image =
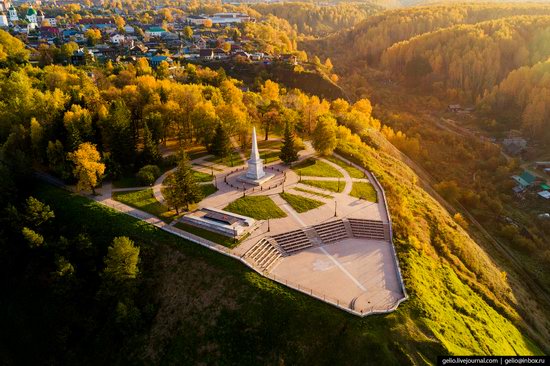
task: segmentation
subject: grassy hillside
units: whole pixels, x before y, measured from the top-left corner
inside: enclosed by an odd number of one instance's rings
[[[438,354],[541,354],[540,350],[517,325],[523,322],[514,307],[510,286],[495,265],[438,204],[415,184],[415,175],[400,162],[388,155],[354,142],[340,141],[341,153],[357,157],[380,178],[388,193],[397,235],[396,245],[410,299],[392,314],[359,319],[267,280],[250,271],[239,263],[177,238],[143,223],[87,200],[50,187],[41,187],[36,196],[51,205],[58,217],[69,225],[103,228],[95,239],[108,241],[114,235],[128,235],[144,248],[147,254],[142,259],[142,277],[147,285],[143,295],[157,304],[151,325],[115,354],[119,360],[191,364],[199,361],[226,364],[346,364],[353,365],[376,364],[394,365],[434,363]],[[535,331],[529,330],[535,336],[541,336]]]

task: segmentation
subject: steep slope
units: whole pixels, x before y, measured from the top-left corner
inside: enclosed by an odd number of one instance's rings
[[[424,6],[402,9],[390,10],[370,17],[350,31],[344,31],[337,35],[320,40],[305,42],[303,47],[315,54],[331,57],[340,70],[346,70],[357,65],[377,66],[382,52],[394,44],[422,34],[460,24],[473,24],[484,21],[519,15],[550,15],[550,5],[542,4],[462,4],[460,5],[444,5]]]

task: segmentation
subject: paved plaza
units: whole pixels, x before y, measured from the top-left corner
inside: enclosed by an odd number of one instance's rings
[[[279,161],[264,165],[265,172],[274,177],[259,185],[246,184],[239,179],[247,170],[247,164],[231,167],[210,162],[209,155],[192,160],[193,169],[208,174],[214,173],[212,181],[204,184],[214,184],[218,190],[198,203],[198,208],[224,209],[228,204],[244,196],[263,196],[270,199],[285,212],[286,217],[267,220],[259,220],[248,237],[234,248],[230,249],[174,227],[175,222],[157,225],[173,233],[221,252],[239,258],[260,273],[276,281],[357,314],[391,311],[406,297],[391,238],[390,224],[381,188],[369,172],[364,171],[364,178],[352,178],[346,169],[331,161],[317,156],[308,144],[299,154],[299,160],[318,159],[338,171],[342,177],[338,178],[329,177],[301,176]],[[313,199],[325,204],[300,214],[280,196],[282,192]],[[354,182],[371,183],[375,189],[378,200],[374,202],[350,196]],[[317,188],[301,181],[337,181],[344,187],[340,193]],[[164,202],[161,188],[164,180],[173,171],[167,171],[153,184],[153,195],[160,203]],[[110,199],[110,192],[103,192],[106,204]],[[260,149],[260,154],[274,150]],[[242,160],[246,161],[248,157],[241,153]]]

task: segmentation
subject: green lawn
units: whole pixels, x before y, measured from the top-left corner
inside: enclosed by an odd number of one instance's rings
[[[343,178],[340,182],[336,181],[331,181],[309,180],[301,180],[301,182],[300,183],[327,190],[334,192],[342,192],[344,189],[346,184]]]
[[[260,151],[260,158],[263,159],[265,164],[273,162],[280,160],[279,157],[280,151]]]
[[[213,176],[210,174],[209,174],[194,170],[192,170],[194,176],[196,181],[199,182],[210,182],[213,180]]]
[[[350,196],[351,196],[367,200],[373,202],[377,202],[377,194],[374,188],[370,183],[366,182],[353,182],[352,187],[352,191],[351,189]]]
[[[122,192],[113,192],[113,199],[138,209],[156,216],[167,222],[172,221],[175,216],[175,211],[171,211],[164,205],[159,202],[154,198],[152,189],[145,189],[145,190]]]
[[[298,191],[315,195],[325,198],[330,199],[334,198],[333,197],[333,196],[315,191],[298,187],[293,187],[294,190]]]
[[[218,190],[213,184],[206,184],[200,186],[202,191],[203,198],[204,198],[214,193]]]
[[[292,168],[297,174],[301,174],[303,176],[326,177],[344,177],[337,169],[326,163],[316,159],[310,158],[292,167]]]
[[[235,152],[234,152],[228,157],[224,158],[220,158],[216,156],[212,156],[205,159],[206,161],[214,163],[231,167],[244,165],[245,162],[242,159],[239,153]]]
[[[286,213],[275,204],[272,199],[267,196],[245,196],[247,197],[242,197],[232,202],[224,208],[224,210],[261,220],[287,217]]]
[[[230,237],[217,233],[201,228],[185,223],[179,222],[174,225],[174,226],[182,230],[193,234],[205,239],[227,247],[229,248],[233,248],[238,245],[241,241],[235,241],[234,238]]]
[[[365,176],[364,172],[359,169],[354,167],[347,164],[343,161],[333,156],[327,156],[326,159],[338,165],[347,171],[351,178],[364,178]]]
[[[307,212],[308,211],[320,207],[326,203],[319,201],[313,199],[298,195],[291,194],[286,192],[279,194],[285,201],[289,203],[292,208],[299,213]]]
[[[266,140],[260,140],[262,141],[258,141],[258,147],[261,149],[280,149],[282,145],[282,142],[279,140],[270,140],[264,141]]]

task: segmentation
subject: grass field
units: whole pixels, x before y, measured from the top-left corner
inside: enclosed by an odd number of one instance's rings
[[[298,191],[315,195],[325,198],[330,199],[334,198],[333,196],[319,192],[299,187],[293,187],[294,190]]]
[[[378,202],[376,190],[374,188],[370,183],[366,182],[352,182],[352,189],[350,193],[350,196],[359,198],[364,199],[371,202]]]
[[[344,190],[346,183],[344,180],[340,181],[341,182],[335,181],[330,181],[310,180],[301,180],[301,182],[300,183],[318,188],[340,193]]]
[[[260,151],[260,158],[263,159],[265,164],[273,162],[280,160],[279,157],[280,151]]]
[[[164,221],[169,222],[173,220],[176,215],[175,211],[169,210],[167,207],[160,203],[154,198],[152,189],[145,189],[145,190],[122,192],[113,192],[113,199],[158,217]]]
[[[304,161],[292,167],[292,168],[297,174],[301,174],[302,176],[325,177],[343,177],[343,175],[336,169],[330,165],[317,159],[310,158]]]
[[[210,182],[213,180],[213,176],[210,174],[209,174],[194,170],[192,170],[194,176],[196,181],[199,182]]]
[[[435,364],[438,354],[541,354],[540,350],[513,325],[456,275],[449,265],[426,254],[405,243],[396,243],[405,279],[411,298],[391,314],[358,318],[264,278],[234,260],[182,239],[90,200],[49,186],[43,186],[33,195],[51,206],[59,220],[76,233],[83,229],[92,234],[94,244],[104,252],[115,236],[130,236],[142,249],[140,276],[147,279],[147,286],[142,289],[144,298],[153,295],[156,303],[151,323],[136,331],[133,338],[124,337],[127,343],[120,347],[101,335],[91,343],[89,338],[77,344],[87,353],[78,353],[86,364],[110,363],[137,364],[228,364],[251,365],[264,364],[307,365],[388,365]],[[209,344],[208,351],[199,345]]]
[[[261,149],[280,149],[282,145],[282,142],[279,140],[270,140],[264,141],[266,140],[260,140],[262,141],[258,141],[258,147]]]
[[[214,193],[218,190],[213,184],[205,184],[200,186],[202,191],[203,198],[208,196]]]
[[[290,205],[296,212],[301,213],[317,208],[325,204],[324,202],[318,201],[313,199],[298,195],[291,194],[286,192],[279,194],[283,199],[290,204]]]
[[[272,199],[267,196],[245,196],[247,197],[242,197],[232,202],[224,208],[224,210],[261,220],[272,219],[286,217],[286,213],[275,204]]]
[[[347,171],[351,178],[364,178],[365,176],[364,172],[354,167],[347,164],[343,161],[333,156],[327,156],[326,159],[338,165]]]
[[[182,230],[193,234],[208,240],[227,247],[232,248],[238,245],[241,242],[233,239],[235,238],[230,237],[220,234],[201,228],[181,222],[177,222],[174,226]]]
[[[239,153],[235,152],[234,151],[231,155],[223,159],[215,156],[212,156],[205,159],[206,161],[211,162],[217,164],[224,165],[230,167],[232,167],[244,165],[245,162],[242,159]]]

